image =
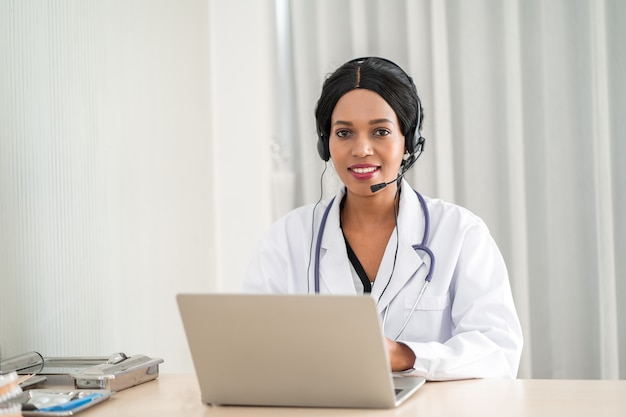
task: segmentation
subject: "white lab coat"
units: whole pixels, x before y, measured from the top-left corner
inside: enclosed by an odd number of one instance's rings
[[[416,356],[413,373],[434,380],[494,377],[516,378],[522,347],[521,328],[514,304],[503,258],[483,221],[464,208],[438,200],[425,197],[430,215],[430,237],[427,245],[435,255],[435,267],[432,280],[405,329],[397,340],[409,346]],[[244,291],[266,293],[314,293],[315,246],[321,218],[329,202],[322,202],[315,209],[315,219],[312,225],[313,204],[295,209],[276,222],[262,239],[257,252],[251,261],[244,279]],[[398,219],[399,243],[394,232],[390,238],[371,293],[376,300],[381,321],[385,310],[389,309],[384,328],[385,336],[395,338],[421,289],[431,261],[423,252],[415,251],[411,246],[422,242],[424,230],[424,216],[418,199],[408,183],[403,180]],[[358,294],[363,289],[354,283],[360,281],[348,258],[340,223],[340,202],[344,194],[342,189],[337,195],[328,215],[320,250],[320,293],[335,294]],[[396,245],[397,249],[396,264],[393,268]]]

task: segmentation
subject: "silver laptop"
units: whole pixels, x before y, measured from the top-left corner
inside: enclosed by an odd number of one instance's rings
[[[204,403],[221,405],[378,408],[391,408],[397,406],[425,383],[424,378],[392,375],[374,300],[367,296],[215,294],[178,294],[177,300]]]

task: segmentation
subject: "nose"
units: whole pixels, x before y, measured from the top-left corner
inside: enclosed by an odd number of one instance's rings
[[[353,156],[362,158],[369,155],[373,155],[373,149],[371,141],[367,134],[358,134],[353,142],[352,151]]]

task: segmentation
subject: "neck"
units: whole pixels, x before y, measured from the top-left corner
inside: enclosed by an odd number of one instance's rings
[[[348,191],[344,199],[341,213],[342,223],[348,222],[353,225],[361,227],[374,226],[382,225],[391,222],[395,223],[395,217],[399,209],[399,194],[398,185],[394,183],[379,191],[369,196],[364,196],[351,193]],[[396,192],[398,192],[398,197],[396,200]]]

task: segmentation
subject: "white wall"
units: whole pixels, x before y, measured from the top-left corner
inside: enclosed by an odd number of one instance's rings
[[[116,350],[165,358],[162,372],[191,372],[191,363],[174,299],[176,292],[236,291],[246,263],[261,232],[269,225],[268,158],[273,116],[266,111],[273,83],[267,64],[272,58],[273,41],[256,33],[272,33],[261,25],[271,25],[270,1],[187,0],[169,1],[137,0],[130,1],[68,0],[34,2],[4,0],[0,1],[0,341],[0,354],[5,357],[36,349],[46,356],[108,355]]]
[[[271,219],[270,195],[271,143],[276,132],[275,97],[275,41],[273,37],[273,0],[246,0],[242,1],[212,0],[211,4],[212,74],[212,95],[213,114],[212,133],[214,150],[213,154],[214,196],[217,241],[215,250],[218,281],[218,290],[226,292],[237,291],[249,259],[261,235],[269,226]]]

